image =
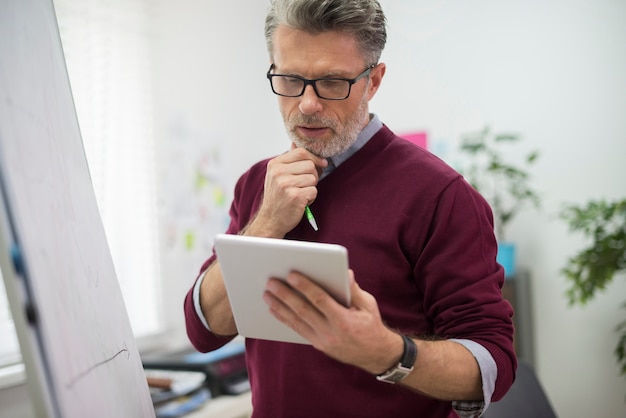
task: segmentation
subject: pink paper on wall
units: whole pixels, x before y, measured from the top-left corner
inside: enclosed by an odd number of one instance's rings
[[[425,149],[427,149],[427,132],[423,131],[415,131],[417,132],[412,132],[404,134],[398,135],[401,137]]]

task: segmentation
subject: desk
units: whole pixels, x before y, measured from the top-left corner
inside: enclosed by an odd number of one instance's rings
[[[185,416],[184,418],[250,418],[252,410],[251,401],[251,392],[249,391],[235,396],[227,395],[220,396],[210,400],[201,408]]]

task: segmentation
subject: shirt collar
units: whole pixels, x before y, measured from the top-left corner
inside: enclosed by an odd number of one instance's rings
[[[340,154],[328,158],[328,165],[323,172],[321,178],[323,178],[332,172],[337,167],[347,160],[364,146],[374,135],[377,132],[384,126],[376,114],[370,114],[370,121],[366,127],[359,133],[355,141],[347,150]]]

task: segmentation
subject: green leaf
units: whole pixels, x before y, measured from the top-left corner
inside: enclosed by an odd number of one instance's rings
[[[537,159],[539,154],[536,150],[526,155],[522,164],[514,164],[504,158],[502,151],[506,147],[514,146],[516,141],[522,140],[519,134],[505,133],[492,133],[489,127],[485,127],[479,131],[466,134],[461,137],[460,150],[469,158],[469,165],[461,172],[466,179],[490,204],[493,212],[498,238],[504,240],[504,231],[507,224],[528,204],[539,208],[539,195],[535,192],[530,183],[531,178],[527,170]]]

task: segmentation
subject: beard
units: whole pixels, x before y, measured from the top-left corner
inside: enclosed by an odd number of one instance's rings
[[[283,119],[289,136],[293,143],[322,158],[328,158],[345,152],[356,140],[358,135],[364,127],[364,121],[369,120],[369,116],[366,95],[364,94],[356,110],[347,117],[346,121],[342,124],[337,120],[333,118],[317,114],[309,115],[298,113],[290,117],[283,113]],[[297,131],[298,125],[308,125],[323,126],[328,128],[332,131],[332,135],[327,139],[310,138],[301,136]]]

